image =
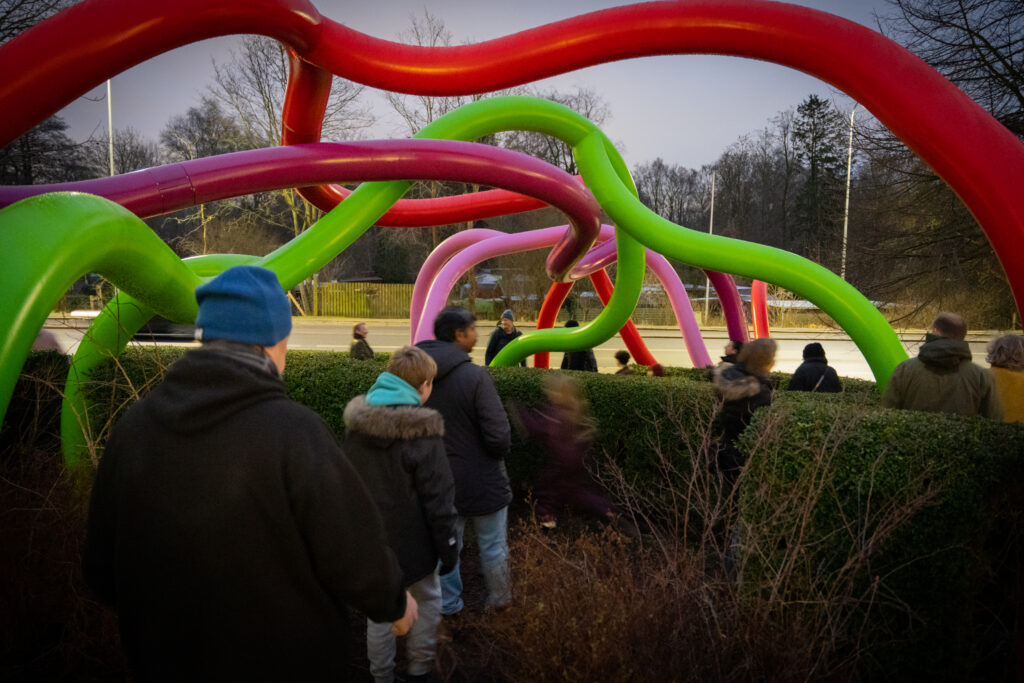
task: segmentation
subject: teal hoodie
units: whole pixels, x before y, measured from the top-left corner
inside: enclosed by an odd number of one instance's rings
[[[375,382],[366,395],[366,400],[369,405],[381,406],[388,405],[420,405],[421,401],[418,391],[407,382],[392,373],[385,371],[379,375]]]

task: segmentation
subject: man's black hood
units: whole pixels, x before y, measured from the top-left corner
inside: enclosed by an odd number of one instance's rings
[[[459,365],[472,361],[468,353],[460,346],[453,342],[440,341],[441,340],[424,340],[416,345],[427,352],[435,361],[437,365],[437,373],[435,377],[435,382],[440,381]]]
[[[928,333],[926,337],[926,342],[919,349],[918,358],[927,366],[936,371],[953,371],[963,362],[973,360],[969,345],[964,341],[941,337]]]
[[[201,432],[249,406],[273,398],[286,398],[284,385],[268,357],[230,350],[201,348],[190,351],[169,369],[163,383],[152,392],[146,405],[152,419],[173,433],[186,434]]]

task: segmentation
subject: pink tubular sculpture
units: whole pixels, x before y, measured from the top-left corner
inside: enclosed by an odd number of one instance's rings
[[[412,343],[433,337],[427,325],[445,303],[453,285],[469,268],[483,260],[497,256],[546,246],[563,228],[558,227],[507,235],[488,230],[469,230],[458,233],[444,241],[433,251],[421,270],[414,288],[411,321]],[[712,363],[701,339],[700,331],[688,298],[677,273],[662,255],[647,250],[647,263],[664,287],[676,317],[691,360],[695,367],[704,367]],[[603,268],[611,262],[605,256],[609,242],[614,246],[614,227],[603,224],[601,231],[602,244],[589,251],[573,270],[570,276],[575,279],[603,272]],[[536,329],[545,329],[553,326],[555,316],[570,288],[567,284],[553,289],[545,300]],[[656,362],[633,327],[632,331],[623,330],[621,335],[638,363],[649,365]],[[535,354],[534,367],[548,367],[540,354]],[[605,274],[605,281],[595,280],[595,288],[610,282]],[[604,290],[603,300],[607,302],[609,292]]]
[[[704,270],[719,297],[726,321],[729,338],[747,342],[748,336],[747,325],[744,317],[742,301],[732,275]],[[586,274],[602,268],[615,261],[617,254],[614,240],[606,238],[604,230],[606,226],[602,226],[602,242],[589,251],[570,272],[569,280],[578,279],[581,273]],[[687,307],[692,318],[692,310],[687,299]],[[682,323],[677,311],[677,319]],[[656,253],[648,250],[648,254]],[[658,257],[664,258],[659,253]]]

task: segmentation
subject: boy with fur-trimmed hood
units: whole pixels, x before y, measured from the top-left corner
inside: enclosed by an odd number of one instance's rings
[[[445,421],[437,411],[421,406],[430,395],[437,368],[435,361],[421,349],[409,345],[395,352],[386,368],[366,395],[354,398],[343,412],[346,429],[345,449],[381,511],[390,546],[398,558],[408,590],[418,603],[419,617],[407,635],[408,680],[431,680],[436,644],[436,633],[441,617],[441,591],[438,566],[442,575],[454,569],[459,556],[455,532],[454,484],[443,441]],[[367,650],[372,674],[377,682],[395,681],[395,639],[390,624],[367,621]]]

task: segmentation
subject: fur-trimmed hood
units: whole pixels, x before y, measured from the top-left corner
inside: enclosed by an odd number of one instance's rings
[[[756,396],[762,389],[762,382],[757,376],[748,373],[741,363],[721,365],[715,369],[713,383],[716,389],[725,401],[733,401]]]
[[[369,436],[390,440],[408,440],[427,437],[444,437],[444,422],[440,413],[430,408],[408,405],[384,406],[375,406],[367,404],[365,394],[354,398],[346,406],[343,417],[346,430],[363,433]]]

